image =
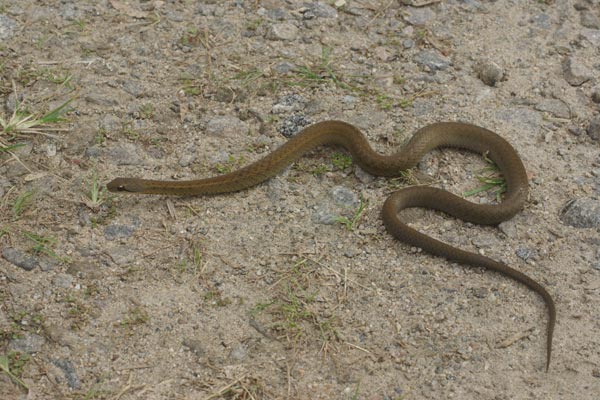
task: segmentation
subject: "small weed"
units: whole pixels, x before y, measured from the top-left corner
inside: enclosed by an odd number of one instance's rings
[[[149,119],[153,118],[154,114],[154,105],[151,103],[146,103],[141,106],[139,111],[141,119]]]
[[[135,141],[139,140],[140,136],[139,132],[135,131],[130,123],[124,123],[120,132],[130,140],[135,142]]]
[[[11,232],[8,228],[2,227],[0,227],[0,238],[1,238],[6,235],[10,235],[11,233]]]
[[[106,201],[107,195],[106,187],[99,183],[97,173],[94,172],[92,179],[90,190],[82,197],[82,201],[86,206],[92,210],[98,210],[102,204]]]
[[[506,191],[507,187],[505,179],[501,175],[498,168],[493,161],[486,156],[484,156],[485,161],[490,165],[479,171],[479,175],[475,176],[482,185],[472,190],[463,193],[463,197],[470,197],[476,194],[496,189],[495,190],[494,194],[497,201],[500,202],[502,194]]]
[[[297,79],[285,82],[290,86],[300,86],[304,87],[309,86],[316,86],[330,82],[340,88],[352,91],[356,89],[341,80],[333,69],[331,60],[330,59],[330,48],[325,47],[322,52],[321,59],[318,65],[312,67],[306,66],[301,66],[294,70],[295,75]]]
[[[193,47],[199,46],[202,42],[202,32],[198,28],[194,27],[189,27],[184,34],[180,37],[179,42],[182,46]]]
[[[79,330],[86,324],[90,317],[90,310],[88,306],[79,301],[76,298],[70,297],[65,298],[65,302],[69,304],[67,312],[68,317],[71,324],[70,327],[73,331]]]
[[[46,69],[43,73],[43,77],[49,82],[56,84],[61,85],[68,87],[71,80],[73,76],[68,70],[60,69],[54,70]]]
[[[25,191],[20,194],[15,200],[12,207],[13,216],[15,220],[19,219],[22,215],[25,209],[32,203],[33,199],[34,191]]]
[[[347,229],[351,231],[355,229],[359,220],[363,214],[367,206],[368,202],[364,200],[361,195],[359,206],[354,213],[352,219],[343,216],[337,217],[336,222],[344,225]]]
[[[332,164],[339,170],[344,170],[348,168],[352,165],[352,157],[349,155],[344,153],[336,152],[332,154]]]
[[[24,331],[30,329],[36,330],[42,327],[44,319],[42,315],[37,313],[33,314],[27,311],[20,311],[11,314],[9,316],[13,323],[13,330],[15,334],[21,331]]]
[[[311,332],[314,336],[315,332],[323,342],[327,342],[338,336],[334,325],[335,317],[330,317],[322,321],[319,315],[315,310],[317,305],[316,301],[318,290],[313,288],[315,270],[308,267],[306,260],[300,260],[278,282],[279,289],[274,292],[274,296],[270,301],[258,303],[248,311],[253,318],[266,312],[274,319],[270,325],[271,329],[277,331],[288,340],[294,342],[304,337],[310,340]]]
[[[132,308],[128,311],[126,317],[119,323],[123,327],[130,327],[132,326],[145,324],[150,320],[148,313],[140,307],[137,306]]]
[[[104,128],[100,128],[96,133],[95,137],[94,138],[94,142],[98,145],[102,145],[105,143],[108,136],[108,132]]]
[[[223,174],[229,173],[231,172],[236,168],[245,163],[245,160],[243,156],[241,156],[238,158],[232,155],[229,155],[227,162],[223,163],[219,163],[215,165],[215,169],[218,173]]]
[[[402,188],[407,186],[405,185],[417,185],[421,182],[414,176],[414,171],[410,170],[401,171],[398,175],[398,177],[395,177],[388,180],[388,187],[393,190],[396,190]]]
[[[29,358],[28,354],[23,354],[16,352],[11,352],[6,355],[0,355],[0,369],[10,378],[15,382],[23,387],[23,388],[28,389],[28,387],[20,378],[24,367]]]
[[[0,147],[0,153],[5,152],[9,153],[13,150],[15,150],[21,147],[25,146],[25,144],[23,143],[19,143],[12,145],[8,145],[5,147],[1,147],[1,144]]]
[[[52,237],[46,237],[29,232],[23,231],[23,236],[33,242],[34,242],[34,246],[32,247],[32,251],[36,254],[41,253],[51,257],[60,261],[67,261],[60,258],[51,248],[56,244],[56,240]]]
[[[200,95],[202,90],[202,86],[196,82],[196,80],[188,78],[183,78],[181,79],[182,83],[182,89],[186,95],[195,96]]]
[[[53,131],[58,131],[65,130],[55,127],[50,127],[49,125],[63,121],[61,115],[66,109],[72,99],[70,99],[42,116],[38,116],[22,110],[21,103],[17,103],[11,116],[7,118],[0,117],[0,152],[4,152],[8,153],[16,160],[22,164],[19,158],[12,151],[15,147],[7,142],[4,137],[8,136],[11,139],[23,134],[37,134],[52,137],[56,137],[48,132]],[[15,98],[18,98],[15,84],[13,82],[13,89],[15,94]]]
[[[262,77],[263,77],[263,71],[257,68],[249,70],[240,72],[234,76],[234,79],[239,81],[239,87],[244,88],[249,86]]]
[[[49,135],[46,131],[56,131],[60,129],[44,127],[46,125],[63,121],[63,120],[60,116],[72,100],[68,100],[61,105],[40,117],[36,117],[32,114],[21,111],[19,105],[16,106],[11,117],[7,119],[0,117],[0,125],[2,128],[0,135],[12,135],[13,137],[19,134],[40,134],[53,137],[53,135]],[[0,142],[3,148],[8,146],[2,142]]]
[[[377,103],[382,110],[390,110],[394,105],[394,100],[389,97],[388,95],[382,94],[377,94],[375,99]]]
[[[232,303],[231,299],[228,298],[224,298],[222,293],[220,290],[216,289],[210,289],[203,296],[205,301],[210,303],[215,306],[222,307],[226,306]]]
[[[200,248],[196,246],[192,246],[191,253],[191,257],[183,260],[179,263],[178,268],[180,273],[190,272],[194,274],[202,271],[203,261],[203,256]]]
[[[329,171],[329,168],[325,165],[319,165],[315,167],[310,171],[313,175],[318,177]]]
[[[87,25],[86,21],[85,20],[77,19],[75,21],[74,19],[73,25],[77,27],[79,30],[80,31],[84,31]]]
[[[246,25],[246,29],[251,31],[255,31],[264,23],[264,19],[261,17],[260,17],[248,22]]]

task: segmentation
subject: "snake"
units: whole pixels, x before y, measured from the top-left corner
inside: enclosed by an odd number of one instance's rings
[[[436,148],[459,148],[480,154],[494,162],[503,176],[506,185],[503,200],[496,204],[477,204],[442,189],[425,185],[410,186],[393,192],[384,202],[381,213],[383,224],[389,233],[402,242],[453,262],[475,267],[482,267],[504,275],[524,285],[543,298],[548,312],[546,347],[546,373],[549,369],[552,351],[552,341],[556,319],[556,310],[554,300],[545,287],[527,275],[503,263],[477,253],[470,252],[454,247],[418,231],[402,221],[400,214],[402,210],[415,207],[437,210],[465,221],[482,225],[496,225],[511,218],[523,209],[528,197],[528,177],[522,161],[511,144],[494,132],[482,127],[462,122],[439,122],[428,125],[418,130],[394,155],[383,155],[373,150],[364,134],[356,127],[343,121],[329,120],[316,123],[305,128],[272,152],[255,162],[229,173],[203,179],[171,181],[118,177],[106,184],[109,191],[120,193],[188,196],[211,195],[240,191],[261,183],[275,176],[310,150],[323,145],[336,145],[344,147],[351,155],[354,162],[367,172],[376,176],[395,177],[418,164],[425,154]]]

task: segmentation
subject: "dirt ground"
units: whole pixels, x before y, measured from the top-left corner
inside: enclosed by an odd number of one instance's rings
[[[0,117],[9,118],[15,109],[38,117],[68,101],[62,122],[48,124],[50,136],[5,129],[0,134],[0,331],[0,399],[597,399],[600,394],[600,204],[600,116],[600,2],[596,0],[380,0],[296,1],[0,0]],[[448,262],[398,242],[385,231],[378,213],[389,192],[425,180],[459,194],[482,185],[476,178],[487,173],[485,160],[465,152],[444,150],[430,153],[405,180],[374,178],[356,168],[342,149],[317,148],[271,181],[240,193],[196,198],[112,195],[102,187],[115,176],[185,179],[218,175],[259,159],[307,124],[330,119],[345,120],[364,131],[375,150],[390,154],[419,128],[437,121],[466,121],[497,131],[518,149],[530,176],[530,198],[523,212],[498,227],[481,227],[426,210],[406,210],[405,217],[418,229],[454,245],[504,261],[544,284],[555,299],[558,312],[551,369],[545,373],[546,308],[540,297],[505,276]],[[492,191],[471,196],[474,202],[496,201]],[[564,216],[577,203],[576,215]]]

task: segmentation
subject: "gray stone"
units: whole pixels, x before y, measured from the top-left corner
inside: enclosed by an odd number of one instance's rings
[[[369,173],[363,170],[360,166],[356,165],[355,168],[354,173],[357,178],[360,182],[365,184],[373,182],[375,179],[375,177]]]
[[[81,384],[76,371],[72,364],[70,360],[60,359],[62,360],[53,360],[53,364],[57,366],[57,367],[61,369],[67,381],[68,386],[72,389],[81,389]]]
[[[273,114],[283,114],[303,110],[307,101],[300,95],[295,93],[283,97],[279,99],[278,103],[273,106],[271,110]]]
[[[488,249],[493,247],[497,245],[498,243],[498,239],[491,235],[479,235],[472,239],[472,242],[477,248],[482,249]]]
[[[506,237],[511,238],[516,236],[517,234],[517,230],[515,222],[511,220],[507,221],[505,221],[499,224],[498,227],[500,230]]]
[[[476,71],[479,77],[485,85],[492,86],[492,87],[496,85],[496,83],[502,80],[505,74],[502,68],[495,63],[490,61],[485,61],[479,63],[476,67]]]
[[[188,149],[185,153],[180,156],[179,161],[179,165],[182,167],[187,167],[193,163],[196,159],[196,155],[193,149]]]
[[[283,21],[289,18],[289,13],[284,9],[280,8],[276,8],[267,11],[267,15],[270,19],[278,21]]]
[[[230,358],[238,362],[243,361],[247,356],[248,352],[248,348],[242,343],[238,343],[238,344],[234,346],[230,353]]]
[[[92,104],[104,106],[116,106],[119,104],[116,98],[109,95],[103,92],[97,91],[93,91],[88,94],[84,97],[86,101]]]
[[[595,29],[583,28],[580,33],[581,37],[588,41],[593,45],[596,46],[600,46],[600,29]]]
[[[99,122],[99,128],[106,131],[111,132],[115,132],[121,130],[121,129],[123,125],[120,119],[116,116],[112,114],[106,114]]]
[[[124,84],[123,86],[123,90],[128,93],[137,98],[142,97],[145,93],[145,89],[141,82],[133,80],[127,80]]]
[[[563,74],[566,80],[570,85],[575,86],[579,86],[591,79],[593,75],[592,71],[588,68],[580,61],[572,57],[567,57],[563,62]]]
[[[285,119],[282,123],[278,129],[279,133],[288,138],[292,137],[299,132],[299,130],[308,125],[311,124],[311,120],[304,116],[300,115],[294,114]]]
[[[587,28],[594,29],[600,29],[600,19],[592,12],[586,11],[584,11],[580,13],[580,19],[581,25]]]
[[[552,26],[552,22],[548,14],[541,13],[531,17],[529,21],[534,24],[540,28],[544,29],[548,29]]]
[[[419,53],[415,56],[415,62],[423,67],[426,67],[433,71],[434,70],[444,70],[448,68],[450,64],[450,61],[444,57],[433,51],[428,50],[424,50]]]
[[[404,17],[405,21],[412,25],[421,26],[426,25],[430,21],[435,18],[436,14],[431,8],[425,7],[420,8],[410,7],[406,7],[406,13]]]
[[[597,141],[600,140],[600,115],[598,115],[591,120],[586,130],[587,134],[591,137],[590,138]]]
[[[316,210],[313,216],[313,220],[317,223],[325,225],[332,225],[336,223],[340,215],[330,206],[326,205],[319,205]]]
[[[72,275],[59,273],[52,280],[52,284],[57,287],[67,289],[72,287],[74,279]]]
[[[562,101],[557,99],[546,99],[536,104],[535,109],[539,111],[548,112],[554,116],[558,118],[568,119],[571,117],[571,113],[570,109],[568,105]]]
[[[567,225],[579,228],[596,228],[600,227],[600,201],[592,198],[578,198],[567,203],[561,212],[560,219]]]
[[[210,135],[217,136],[234,136],[240,134],[246,134],[248,131],[248,126],[246,123],[235,117],[229,116],[217,116],[208,121],[206,127],[206,133]]]
[[[125,266],[130,264],[135,261],[135,252],[132,252],[128,246],[118,246],[116,247],[108,247],[106,250],[106,254],[108,254],[112,261],[121,266]]]
[[[592,89],[591,98],[594,103],[600,104],[600,86],[596,86]]]
[[[360,200],[358,195],[351,190],[343,186],[335,186],[330,193],[333,200],[339,205],[350,208],[357,208],[360,204]]]
[[[284,74],[286,74],[296,70],[296,65],[290,62],[284,61],[274,66],[274,70],[279,73]]]
[[[533,132],[538,132],[543,122],[541,114],[538,112],[529,108],[523,107],[512,107],[510,108],[501,109],[497,112],[496,116],[501,120],[509,122],[517,129],[531,130]]]
[[[187,347],[190,351],[191,351],[198,357],[202,357],[206,354],[204,347],[203,341],[193,338],[185,338],[182,342],[183,346]]]
[[[37,259],[28,255],[17,249],[9,247],[5,247],[2,251],[3,258],[9,262],[25,270],[30,271],[34,269],[39,264]]]
[[[535,260],[538,258],[538,254],[537,250],[529,248],[519,247],[515,252],[516,255],[520,258],[524,260],[524,261]]]
[[[101,147],[97,146],[92,146],[87,148],[86,147],[85,153],[84,153],[87,158],[95,158],[99,157],[103,155],[103,150]]]
[[[134,233],[137,227],[133,225],[111,224],[104,229],[104,235],[107,240],[114,240],[128,238]]]
[[[410,39],[405,39],[402,41],[402,45],[404,49],[410,49],[414,47],[415,46],[415,42],[414,40],[409,38]]]
[[[313,16],[319,18],[337,18],[338,14],[336,9],[327,4],[320,2],[313,2],[309,4],[303,4],[306,8],[304,12],[305,18],[308,16]]]
[[[5,15],[0,14],[0,40],[5,40],[9,39],[13,36],[17,26],[17,23],[13,20]]]
[[[81,19],[84,15],[84,11],[80,9],[76,3],[66,3],[59,11],[60,15],[65,19],[71,21],[78,19]]]
[[[36,333],[25,332],[21,337],[13,339],[9,344],[9,350],[29,354],[37,353],[41,351],[43,346],[46,342],[46,339],[42,336],[35,334]]]
[[[269,30],[266,36],[267,39],[271,40],[290,41],[296,39],[298,33],[298,29],[295,25],[288,23],[280,23],[276,24],[273,24]]]
[[[220,150],[214,153],[213,153],[209,156],[209,160],[211,164],[215,165],[218,164],[227,163],[230,159],[231,154],[228,152],[224,150]]]

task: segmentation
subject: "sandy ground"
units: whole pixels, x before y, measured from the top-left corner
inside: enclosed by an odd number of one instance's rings
[[[16,109],[40,115],[72,99],[54,136],[2,132],[0,139],[20,161],[6,152],[0,154],[0,381],[0,399],[596,399],[600,392],[600,212],[599,147],[600,5],[598,0],[561,0],[323,1],[101,1],[0,0],[0,96],[5,119]],[[113,195],[93,188],[121,175],[181,180],[224,173],[261,158],[305,124],[336,118],[360,126],[378,152],[392,153],[419,127],[438,121],[467,121],[497,131],[517,148],[531,177],[529,200],[523,212],[498,227],[480,227],[425,210],[408,210],[404,216],[417,228],[454,245],[502,260],[544,284],[557,301],[558,314],[551,370],[545,373],[546,310],[541,299],[523,286],[500,275],[447,262],[398,242],[384,231],[378,212],[390,192],[429,175],[434,184],[460,194],[476,187],[486,163],[477,156],[459,151],[436,151],[426,157],[408,181],[373,178],[353,166],[343,150],[324,148],[311,152],[273,180],[240,193],[200,198]],[[494,192],[472,196],[474,202],[494,202]]]

